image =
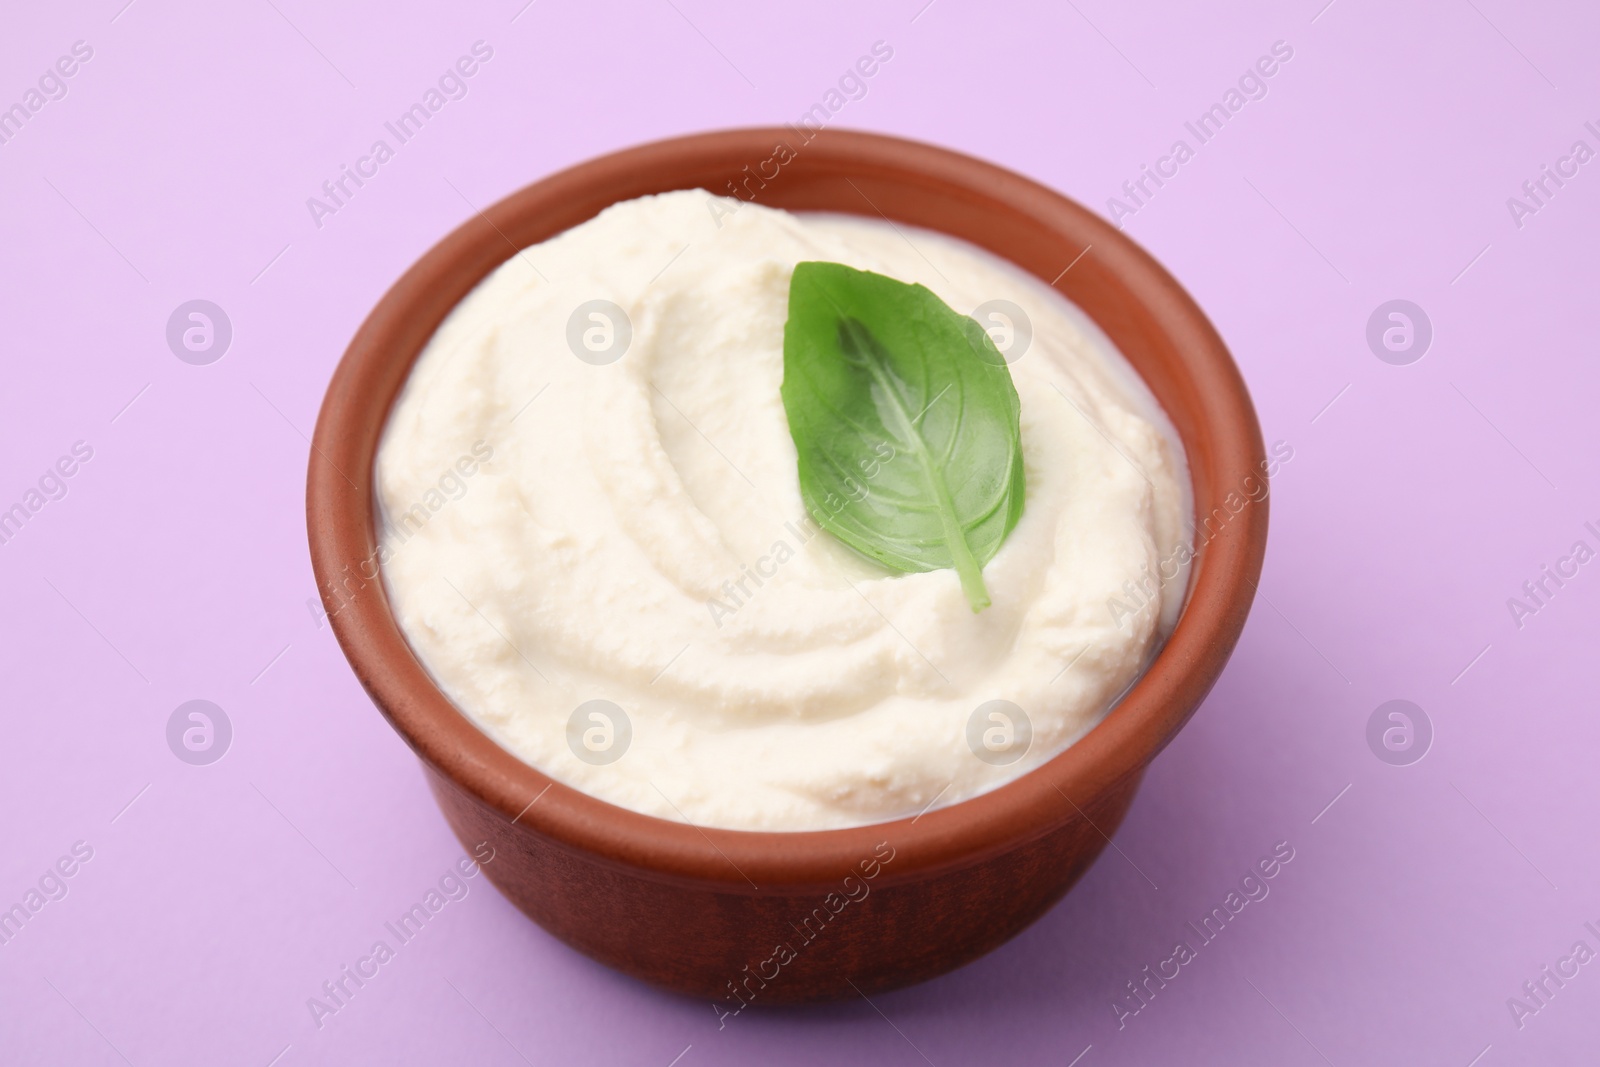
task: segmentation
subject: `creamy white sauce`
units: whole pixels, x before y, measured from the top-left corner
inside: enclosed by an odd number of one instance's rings
[[[625,808],[695,824],[754,830],[812,830],[878,822],[973,797],[1032,769],[1087,732],[1144,668],[1180,611],[1188,570],[1163,561],[1188,560],[1189,484],[1182,448],[1147,390],[1095,326],[1054,290],[973,246],[929,232],[846,216],[798,216],[688,190],[619,204],[579,227],[510,258],[455,308],[419,358],[388,422],[376,461],[385,579],[399,626],[448,698],[504,747],[560,781]],[[1033,336],[1010,367],[1020,398],[1027,499],[1021,520],[983,574],[994,606],[974,615],[953,570],[891,576],[821,533],[804,510],[780,390],[789,273],[800,260],[830,260],[926,285],[962,314],[999,299],[1024,308]],[[567,340],[574,309],[596,299],[615,302],[632,322],[626,353],[612,363],[591,363],[608,342],[606,319],[579,316],[580,360]],[[1025,754],[988,715],[970,732],[974,710],[992,700],[1010,701],[1025,712],[1033,735]],[[626,723],[583,716],[568,735],[575,708],[597,699],[621,707]]]

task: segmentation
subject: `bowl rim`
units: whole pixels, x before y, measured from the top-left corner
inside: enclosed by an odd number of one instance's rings
[[[975,212],[1003,210],[1002,221],[1038,226],[1083,248],[1077,275],[1064,286],[1000,248],[984,246],[1067,295],[1116,342],[1160,399],[1163,391],[1125,342],[1168,348],[1187,377],[1165,388],[1190,390],[1196,410],[1177,413],[1163,400],[1189,455],[1196,524],[1231,489],[1266,470],[1261,432],[1245,384],[1223,341],[1193,299],[1146,251],[1095,213],[1044,185],[993,164],[941,147],[871,132],[759,127],[687,135],[628,148],[570,166],[478,211],[416,261],[383,296],[357,331],[329,381],[308,456],[307,525],[313,568],[333,632],[372,701],[437,777],[552,844],[614,868],[739,894],[831,885],[889,840],[897,861],[882,873],[895,882],[968,865],[1035,840],[1086,814],[1094,799],[1142,770],[1185,723],[1217,679],[1243,628],[1265,555],[1268,499],[1245,506],[1196,554],[1186,609],[1154,661],[1098,725],[1046,763],[987,793],[913,816],[851,828],[803,831],[733,830],[671,821],[622,808],[564,785],[503,748],[447,699],[413,654],[391,613],[378,569],[372,467],[378,440],[400,385],[440,320],[483,277],[522,248],[584,221],[612,202],[701,183],[680,175],[739,174],[739,162],[771,161],[774,143],[788,144],[812,183],[843,177],[873,189],[885,182],[930,189]],[[1128,306],[1087,307],[1075,297],[1097,287],[1124,297]],[[891,217],[897,205],[868,200],[855,213]]]

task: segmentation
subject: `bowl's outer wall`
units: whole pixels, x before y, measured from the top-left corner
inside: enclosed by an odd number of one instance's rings
[[[1220,674],[1248,614],[1266,545],[1267,501],[1228,513],[1196,561],[1185,613],[1158,659],[1105,720],[1075,745],[1028,774],[983,796],[890,823],[841,830],[781,834],[702,829],[620,809],[553,781],[499,747],[448,702],[413,655],[391,614],[377,569],[372,466],[384,422],[412,364],[444,317],[474,285],[517,250],[562,232],[620,200],[683,187],[737,192],[768,206],[880,216],[965,238],[1052,283],[1098,323],[1149,384],[1185,442],[1199,518],[1261,476],[1265,452],[1249,397],[1225,346],[1192,300],[1153,259],[1094,214],[1042,186],[988,164],[938,148],[871,134],[774,128],[704,134],[648,145],[591,161],[530,186],[471,219],[422,258],[391,289],[360,328],[334,375],[320,414],[308,467],[308,526],[313,566],[335,635],[374,702],[423,760],[451,826],[466,844],[488,841],[497,857],[485,870],[511,901],[569,944],[628,973],[679,991],[718,996],[769,957],[785,926],[811,911],[886,840],[895,851],[860,903],[852,903],[759,994],[764,1004],[851,995],[933,977],[993,948],[1037,917],[1083,873],[1127,810],[1143,769],[1188,719]]]
[[[829,891],[747,888],[748,892],[721,892],[611,869],[535,834],[507,834],[503,818],[431,770],[428,783],[460,842],[478,856],[485,841],[496,851],[482,870],[516,906],[569,945],[625,973],[675,991],[708,998],[723,1011],[739,1011],[747,1003],[764,1005],[839,999],[904,986],[948,971],[993,950],[1044,914],[1088,869],[1117,829],[1132,802],[1141,774],[1097,796],[1082,813],[1031,843],[939,875],[896,884],[888,876],[907,855],[896,847],[894,826],[885,826],[877,853],[889,862],[854,872],[850,882],[842,871]]]

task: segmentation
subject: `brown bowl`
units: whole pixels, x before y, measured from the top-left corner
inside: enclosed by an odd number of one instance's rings
[[[1141,248],[1093,213],[1044,186],[987,163],[939,148],[874,134],[770,128],[709,133],[659,142],[589,161],[527,187],[461,225],[400,278],[361,326],[332,378],[317,424],[308,474],[308,529],[314,570],[337,638],[368,694],[420,757],[444,814],[462,843],[494,847],[487,875],[515,905],[570,946],[630,975],[725,1006],[823,1000],[879,991],[934,977],[992,950],[1038,918],[1086,871],[1124,818],[1147,764],[1181,728],[1216,681],[1243,627],[1263,560],[1267,527],[1266,500],[1230,513],[1223,500],[1262,481],[1264,446],[1247,389],[1218,334],[1179,284]],[[851,829],[780,833],[706,829],[623,810],[555,781],[502,748],[452,705],[431,680],[397,627],[378,576],[372,471],[381,429],[412,364],[445,316],[475,285],[516,251],[576,226],[618,200],[697,186],[783,208],[879,216],[965,238],[1057,287],[1099,325],[1144,378],[1170,416],[1188,452],[1197,516],[1221,516],[1196,560],[1186,611],[1151,667],[1096,729],[1051,761],[992,792],[911,818]]]

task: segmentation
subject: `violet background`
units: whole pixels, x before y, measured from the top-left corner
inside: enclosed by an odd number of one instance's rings
[[[925,2],[747,5],[718,0],[425,4],[74,0],[8,9],[0,39],[0,105],[9,105],[80,38],[95,56],[0,154],[1,507],[11,505],[78,439],[95,457],[0,553],[5,740],[0,746],[0,903],[10,904],[79,839],[95,857],[0,953],[0,1060],[21,1064],[668,1063],[1109,1064],[1576,1064],[1596,1061],[1600,963],[1588,966],[1519,1031],[1505,1001],[1600,923],[1595,642],[1600,566],[1590,564],[1519,631],[1505,603],[1597,521],[1594,330],[1600,163],[1594,161],[1519,229],[1505,202],[1600,120],[1599,10],[1575,3],[1227,0],[1207,5]],[[566,949],[512,909],[480,878],[319,1032],[304,1004],[461,855],[407,750],[362,694],[327,628],[314,621],[302,503],[308,434],[334,363],[365,313],[405,267],[479,206],[583,158],[678,132],[796,120],[878,39],[895,54],[833,124],[924,138],[1010,166],[1098,209],[1279,39],[1295,51],[1270,84],[1127,225],[1211,314],[1249,380],[1267,437],[1295,448],[1276,481],[1263,593],[1217,690],[1151,771],[1116,844],[1057,909],[991,956],[924,986],[823,1009],[743,1014],[720,1032],[708,1004],[648,990]],[[304,203],[479,38],[495,55],[428,127],[319,230]],[[1120,1031],[1111,1001],[1281,839],[1296,857],[1216,942]],[[1380,763],[1364,741],[1372,709],[1395,697],[1419,703],[1437,733],[1427,758],[1407,768]],[[219,703],[235,729],[226,758],[205,768],[180,763],[164,740],[172,709],[195,697]],[[1436,337],[1414,366],[1380,363],[1363,338],[1372,309],[1399,296],[1425,307]],[[167,315],[193,297],[225,307],[235,338],[219,363],[191,367],[166,348]]]

